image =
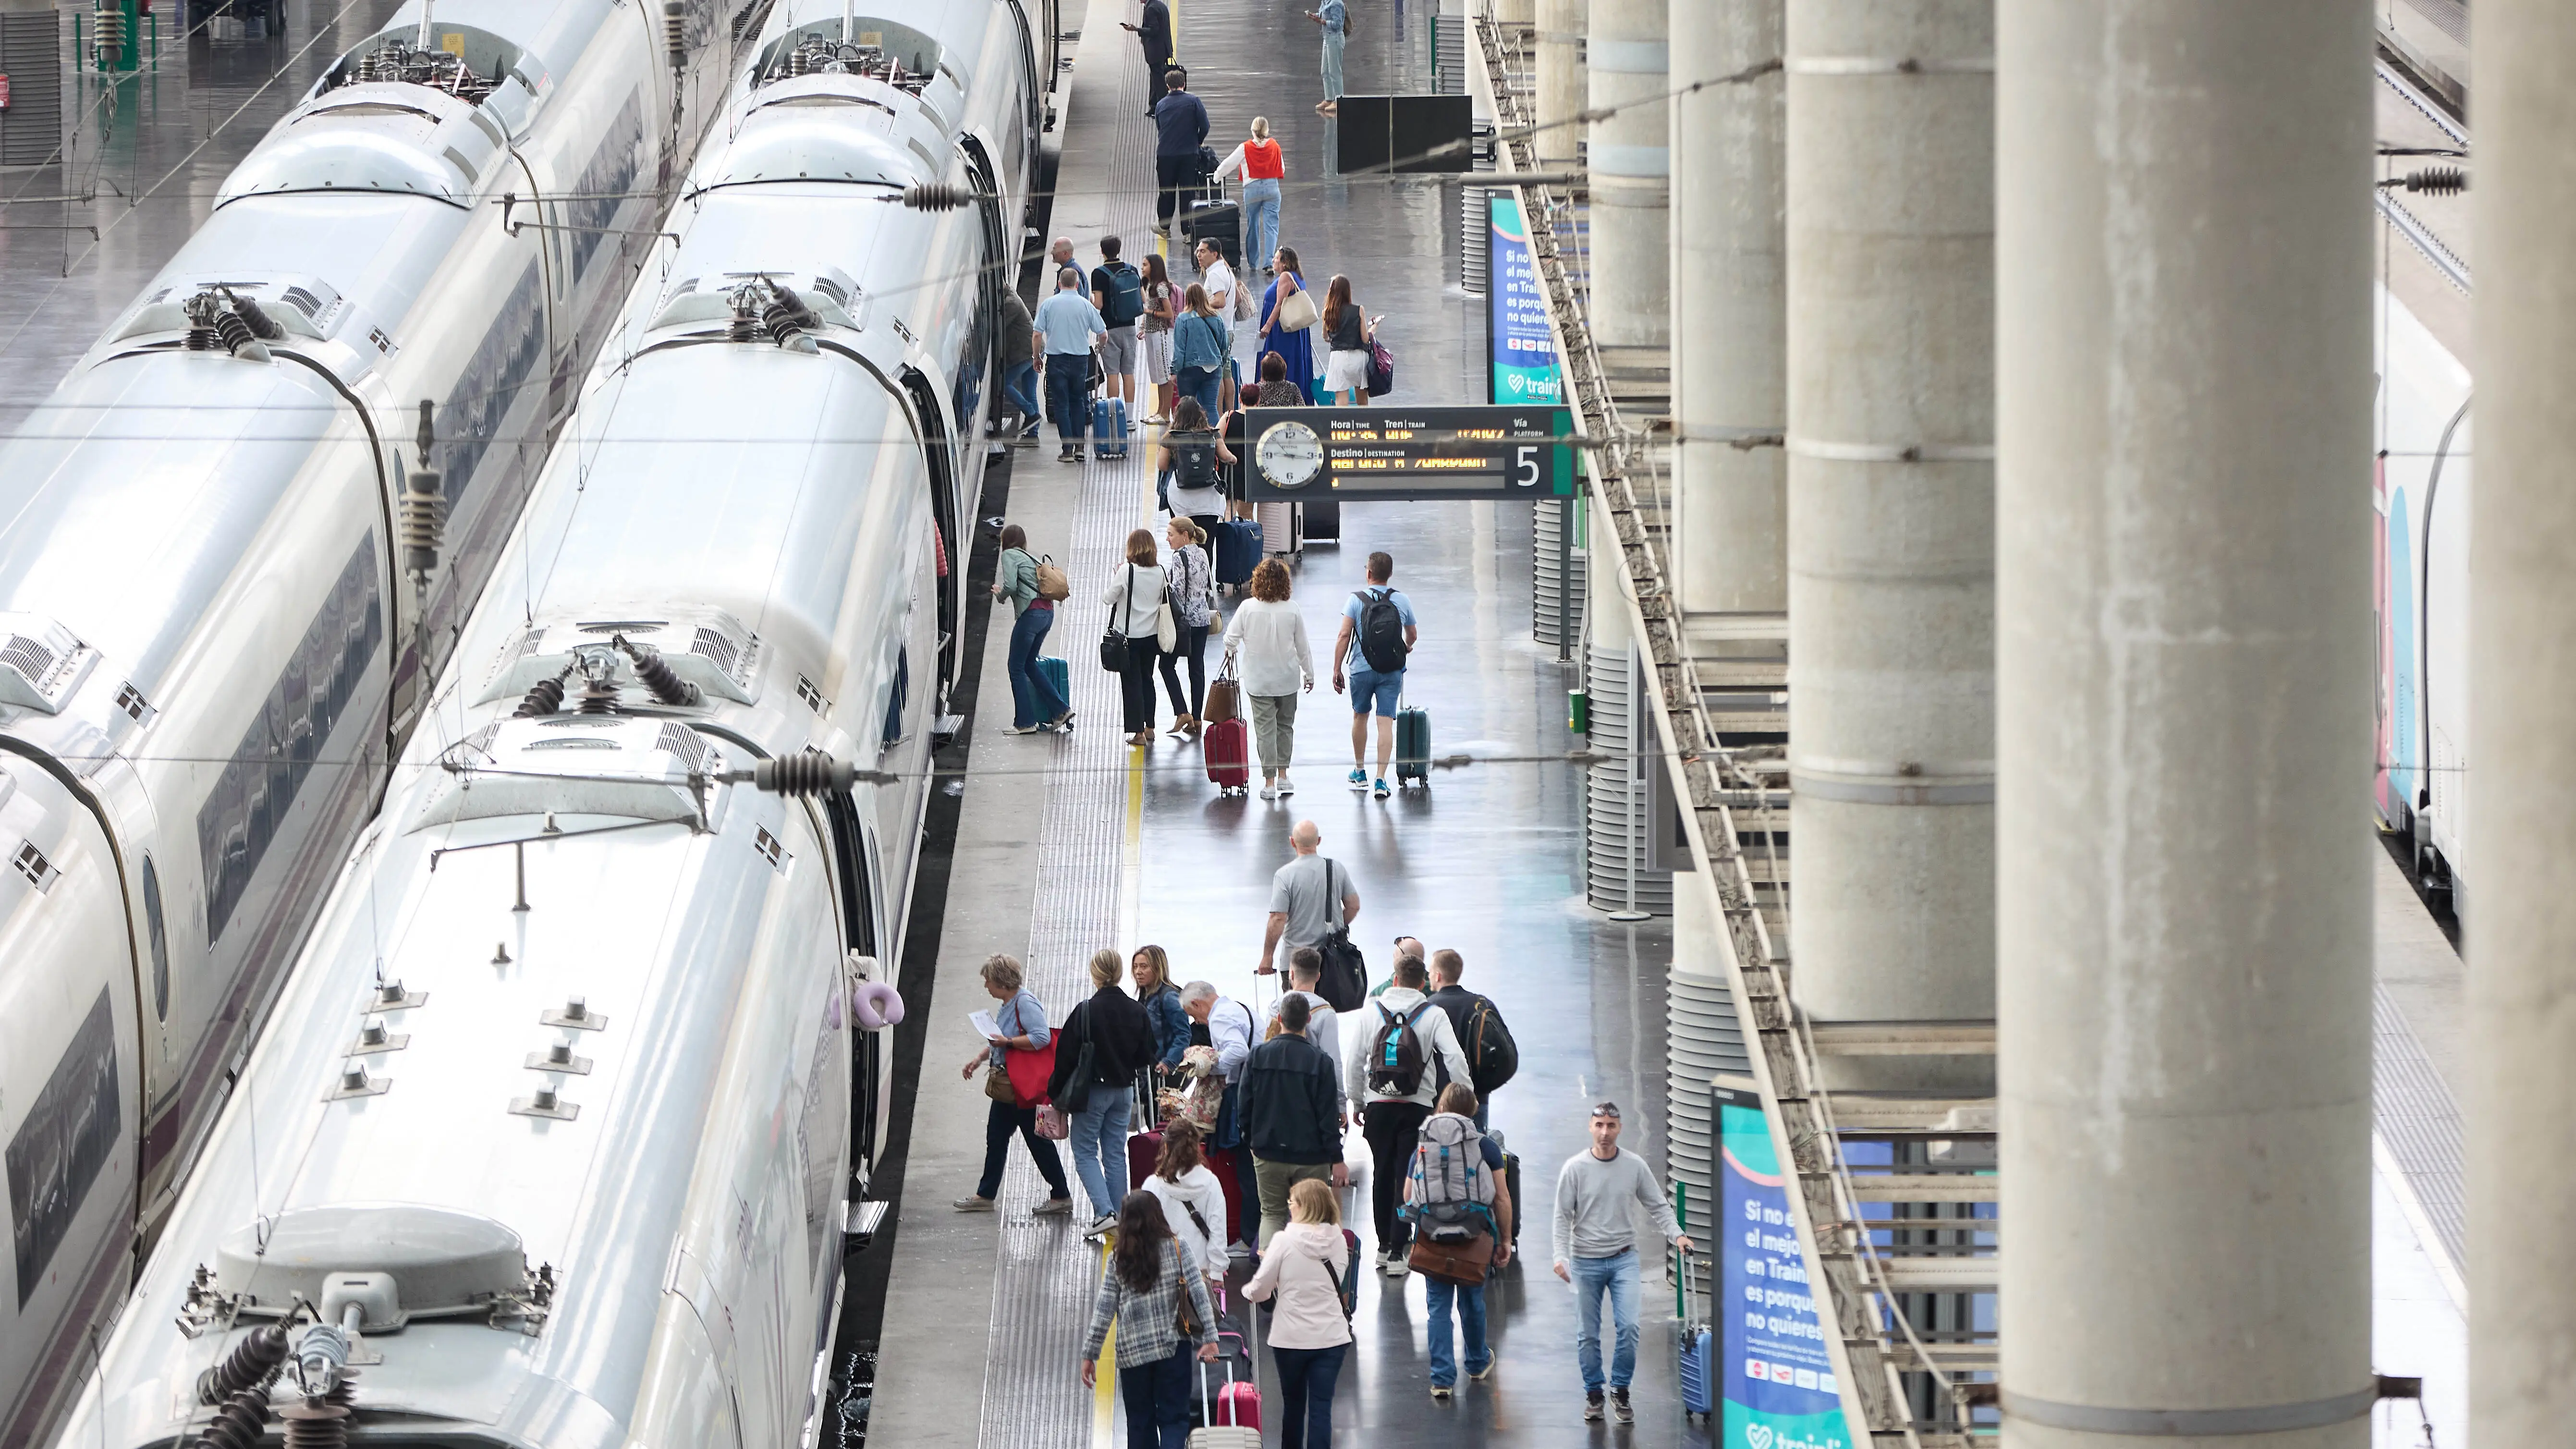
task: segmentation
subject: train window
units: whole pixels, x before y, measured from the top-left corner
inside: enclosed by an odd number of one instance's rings
[[[832,843],[836,882],[842,901],[847,947],[862,954],[875,955],[878,948],[878,934],[873,911],[872,866],[865,854],[864,834],[855,804],[847,791],[834,791],[826,796],[825,807]]]
[[[904,713],[909,691],[908,646],[898,648],[893,679],[888,692],[882,732],[882,745],[889,749],[904,739]]]
[[[955,663],[952,641],[958,640],[958,592],[949,582],[952,572],[963,570],[964,562],[952,544],[960,537],[956,515],[955,459],[947,426],[931,383],[918,369],[906,367],[902,380],[918,417],[929,467],[940,582],[937,591],[938,660],[940,681],[946,681]]]
[[[168,945],[163,898],[154,861],[148,851],[142,858],[141,881],[152,970],[153,1007],[157,1019],[167,1020],[170,980]]]

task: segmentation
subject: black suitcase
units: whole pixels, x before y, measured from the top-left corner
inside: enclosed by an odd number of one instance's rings
[[[1231,200],[1201,201],[1192,202],[1184,219],[1185,233],[1194,249],[1201,240],[1215,240],[1229,269],[1241,269],[1241,209],[1239,203]]]
[[[1304,539],[1308,542],[1339,542],[1341,538],[1339,519],[1339,503],[1337,499],[1314,499],[1304,503]]]

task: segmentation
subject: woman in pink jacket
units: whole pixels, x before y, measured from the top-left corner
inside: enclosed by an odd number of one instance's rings
[[[1313,1179],[1297,1182],[1289,1193],[1290,1223],[1263,1249],[1260,1268],[1243,1292],[1255,1302],[1275,1301],[1275,1311],[1268,1334],[1282,1392],[1280,1449],[1327,1449],[1331,1441],[1331,1407],[1336,1382],[1353,1337],[1344,1292],[1351,1289],[1356,1262],[1342,1230],[1335,1194],[1327,1181]]]

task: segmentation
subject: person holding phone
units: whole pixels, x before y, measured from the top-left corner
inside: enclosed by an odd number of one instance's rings
[[[1121,22],[1121,28],[1137,36],[1143,48],[1149,80],[1149,117],[1152,113],[1151,79],[1163,76],[1174,64],[1174,47],[1170,12],[1165,0],[1143,0],[1141,17],[1137,23]]]
[[[1324,386],[1337,403],[1363,406],[1369,401],[1366,389],[1375,324],[1354,301],[1351,281],[1346,275],[1337,274],[1330,280],[1322,319],[1329,351]]]

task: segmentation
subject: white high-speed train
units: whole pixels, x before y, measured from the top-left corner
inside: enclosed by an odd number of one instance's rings
[[[361,842],[348,861],[58,1442],[84,1446],[254,1442],[291,1424],[303,1442],[538,1446],[786,1446],[813,1431],[841,1286],[844,1236],[882,1142],[890,1050],[879,1032],[912,878],[934,719],[954,661],[969,526],[983,468],[993,334],[1035,168],[1046,45],[1009,0],[777,0],[666,223],[680,240],[636,285]],[[872,773],[852,786],[782,795],[726,778],[759,764],[794,775],[822,752]],[[908,209],[902,189],[932,183],[980,193],[960,210]]]
[[[388,768],[525,498],[548,439],[656,240],[652,228],[726,87],[737,0],[440,0],[426,23],[417,2],[344,54],[222,183],[210,216],[0,453],[0,848],[14,868],[0,875],[0,1131],[14,1251],[0,1259],[0,1445],[30,1442],[59,1411],[230,1088],[249,1038],[383,786]],[[444,476],[445,548],[417,578],[398,548],[398,495],[413,470]]]

